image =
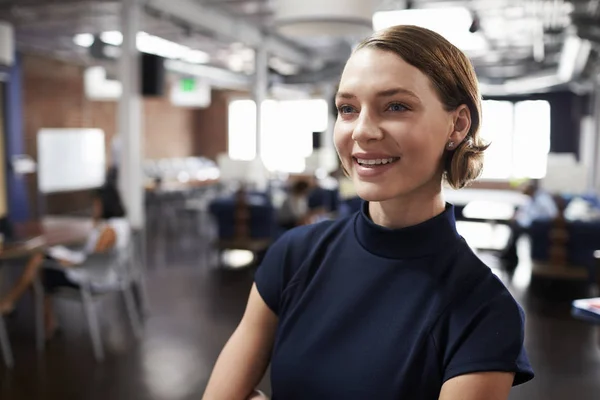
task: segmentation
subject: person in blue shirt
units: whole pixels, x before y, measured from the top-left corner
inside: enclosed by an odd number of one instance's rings
[[[527,201],[518,207],[513,218],[509,224],[511,232],[507,244],[500,254],[500,258],[508,271],[515,271],[519,261],[517,249],[517,244],[521,236],[528,232],[533,221],[538,220],[552,220],[558,216],[558,209],[555,199],[547,192],[540,188],[538,180],[531,180],[523,187],[523,192],[527,197]]]
[[[480,175],[485,144],[480,137],[481,102],[476,75],[467,57],[444,38],[429,30],[413,26],[398,26],[377,32],[357,46],[344,68],[336,98],[338,114],[333,137],[342,165],[364,202],[360,210],[347,218],[291,229],[272,245],[256,273],[245,314],[218,358],[204,395],[205,400],[262,398],[266,395],[254,391],[270,363],[272,398],[276,400],[507,400],[511,387],[534,378],[524,347],[524,313],[506,288],[472,251],[456,231],[453,206],[444,202],[441,188],[444,180],[454,188],[461,188]]]

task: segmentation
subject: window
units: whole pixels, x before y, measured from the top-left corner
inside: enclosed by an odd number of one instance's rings
[[[550,106],[547,101],[536,100],[513,103],[506,101],[483,101],[483,121],[481,129],[481,134],[484,140],[492,143],[485,154],[484,168],[482,178],[487,179],[543,178],[546,173],[546,167],[550,144]]]
[[[262,103],[262,131],[260,139],[261,157],[266,168],[271,171],[297,173],[304,171],[306,158],[312,154],[312,133],[326,131],[328,119],[328,105],[326,101],[321,99],[283,101],[268,100]],[[256,142],[256,122],[255,103],[251,100],[237,100],[231,102],[229,106],[229,157],[233,159],[250,160],[254,158],[256,154],[255,146]]]
[[[256,154],[256,109],[254,101],[250,100],[238,100],[230,103],[228,110],[228,153],[230,158],[236,160],[244,160],[248,161],[254,159]]]

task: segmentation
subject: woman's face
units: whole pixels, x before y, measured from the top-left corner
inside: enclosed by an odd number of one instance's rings
[[[440,186],[442,174],[442,159],[447,144],[456,134],[455,129],[462,115],[469,113],[463,107],[451,112],[445,110],[428,77],[419,70],[392,53],[376,49],[364,48],[353,54],[347,63],[342,75],[336,99],[338,115],[334,131],[334,141],[342,163],[352,179],[358,195],[367,201],[383,201],[401,197],[434,185]]]

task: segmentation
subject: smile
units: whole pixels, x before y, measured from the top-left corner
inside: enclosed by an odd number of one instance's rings
[[[401,158],[397,157],[393,157],[380,159],[362,159],[354,157],[353,156],[354,161],[361,166],[366,167],[372,167],[370,168],[386,165],[391,164],[399,160]]]

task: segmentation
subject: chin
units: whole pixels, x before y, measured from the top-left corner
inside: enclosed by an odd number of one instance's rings
[[[378,183],[359,181],[355,181],[354,185],[357,195],[363,200],[371,202],[380,202],[399,197],[406,193],[410,192],[410,190],[402,190],[402,188],[390,186],[382,183]]]

